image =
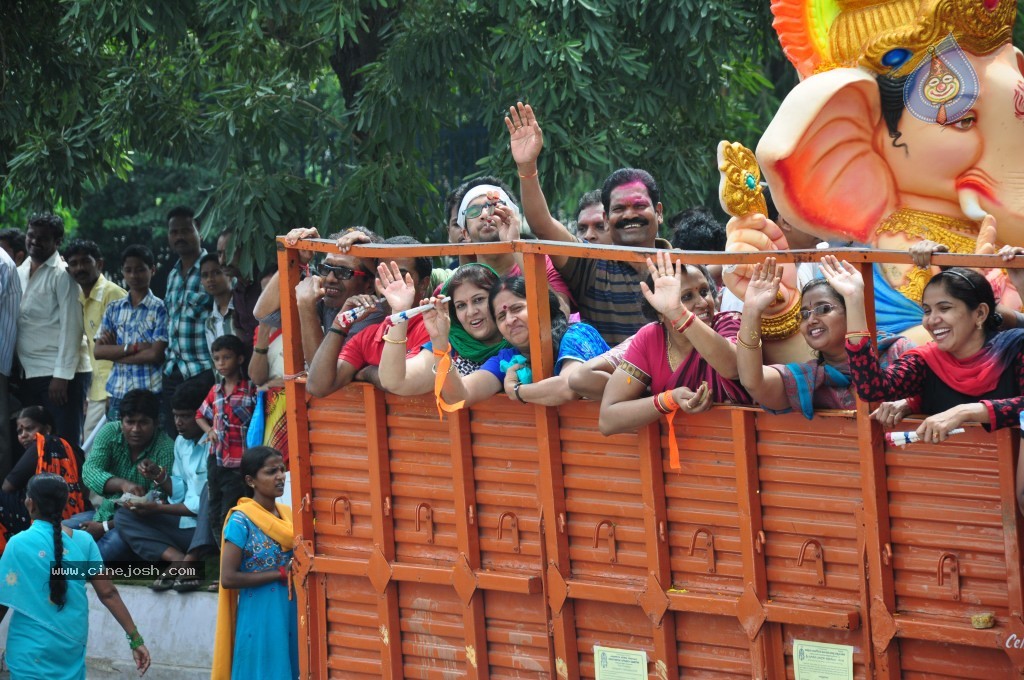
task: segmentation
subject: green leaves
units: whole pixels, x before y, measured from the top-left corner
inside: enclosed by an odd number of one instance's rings
[[[57,199],[76,208],[108,178],[130,176],[133,156],[144,158],[151,192],[162,191],[151,180],[159,168],[201,167],[209,171],[210,185],[186,195],[203,196],[202,219],[207,234],[236,226],[256,245],[296,225],[312,224],[325,233],[358,223],[385,234],[409,233],[421,238],[443,238],[442,195],[470,172],[497,174],[517,186],[502,117],[518,99],[534,104],[546,134],[540,176],[554,210],[569,214],[583,191],[598,186],[613,169],[628,164],[647,168],[660,180],[669,213],[706,201],[715,184],[714,147],[722,137],[754,144],[778,102],[773,83],[788,70],[774,40],[766,7],[753,11],[746,0],[554,0],[416,0],[182,0],[11,0],[0,12],[0,30],[8,48],[7,80],[0,92],[0,156],[7,195],[42,204]],[[267,256],[256,246],[242,248],[244,257],[263,262]]]

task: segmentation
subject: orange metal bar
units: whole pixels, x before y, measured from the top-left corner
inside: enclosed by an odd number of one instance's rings
[[[385,395],[368,384],[362,385],[366,418],[366,435],[369,472],[369,486],[371,505],[374,509],[372,521],[375,547],[388,562],[394,562],[396,555],[393,519],[381,510],[390,504],[391,488],[390,454],[388,449],[387,416]],[[379,622],[394,634],[381,636],[381,676],[387,678],[403,678],[403,658],[400,641],[397,634],[401,627],[397,585],[390,581],[382,593],[378,591],[377,611]],[[383,569],[383,565],[370,560],[369,569]],[[372,582],[379,582],[384,578],[379,574],[370,574]]]
[[[289,463],[292,485],[292,505],[293,525],[296,536],[296,566],[303,582],[298,584],[296,606],[305,615],[299,617],[299,639],[310,639],[310,644],[300,650],[300,677],[307,678],[322,677],[326,674],[327,654],[326,638],[327,622],[321,615],[320,602],[327,600],[322,578],[308,578],[312,564],[303,564],[315,551],[315,535],[312,510],[312,499],[308,417],[306,406],[304,384],[289,379],[285,385],[285,400],[291,406],[287,410],[287,424],[289,435]],[[298,251],[279,248],[277,256],[282,306],[282,327],[286,337],[299,337],[299,325],[297,307],[292,293],[299,280]],[[301,343],[286,344],[284,354],[285,373],[295,375],[304,365]]]
[[[481,566],[478,520],[469,521],[475,516],[476,500],[469,413],[467,408],[449,415],[448,421],[450,438],[456,530],[459,548],[469,567],[474,571],[479,571]],[[482,594],[474,594],[464,609],[464,636],[467,649],[475,649],[475,655],[468,655],[467,670],[470,678],[489,679],[488,646]]]
[[[672,577],[667,532],[659,530],[668,525],[663,458],[661,443],[660,420],[639,429],[637,441],[642,487],[644,530],[649,575],[648,590],[652,598],[643,600],[641,604],[646,603],[645,610],[652,622],[652,637],[654,644],[654,661],[664,664],[666,677],[678,677],[678,656],[676,650],[676,620],[670,616],[666,617],[653,605],[656,601],[659,607],[666,607],[665,586],[671,587]]]

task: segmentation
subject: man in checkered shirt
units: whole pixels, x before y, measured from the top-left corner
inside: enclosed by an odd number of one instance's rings
[[[205,319],[212,302],[200,283],[199,260],[207,252],[202,247],[197,223],[191,208],[180,206],[168,212],[168,242],[179,258],[170,273],[164,301],[168,317],[168,342],[163,371],[164,375],[161,399],[161,426],[173,438],[176,434],[171,406],[173,394],[182,382],[212,368],[212,362],[205,334]]]

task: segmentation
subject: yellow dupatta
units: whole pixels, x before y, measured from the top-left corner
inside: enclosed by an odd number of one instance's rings
[[[218,592],[218,602],[213,665],[210,680],[230,680],[231,675],[237,606],[238,590],[226,589],[221,586]],[[291,550],[294,546],[293,524],[290,507],[277,503],[276,507],[281,517],[277,517],[250,498],[241,498],[236,506],[230,510],[225,518],[224,527],[234,511],[241,512],[269,537],[281,545],[283,550]]]

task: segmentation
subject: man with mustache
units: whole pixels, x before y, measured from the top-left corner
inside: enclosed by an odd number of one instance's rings
[[[68,264],[68,272],[80,286],[79,301],[82,307],[83,321],[89,357],[92,363],[92,376],[86,399],[87,404],[83,436],[87,439],[107,411],[107,398],[106,385],[113,367],[112,361],[97,360],[95,356],[95,343],[105,311],[110,304],[127,296],[127,291],[108,280],[102,273],[105,261],[96,242],[76,238],[63,251]]]
[[[567,284],[577,303],[581,318],[595,327],[609,344],[614,345],[631,336],[648,321],[643,313],[640,283],[648,277],[644,263],[627,263],[552,255],[551,259]],[[657,183],[647,171],[633,168],[621,168],[610,175],[602,185],[601,196],[605,224],[613,245],[643,248],[672,248],[668,242],[657,237],[663,218],[663,208]],[[539,181],[537,160],[543,147],[542,132],[531,107],[520,102],[505,119],[510,135],[510,148],[520,176],[523,211],[534,233],[542,240],[581,242],[551,215]]]
[[[163,384],[161,396],[161,426],[170,438],[176,437],[172,408],[173,394],[184,381],[212,368],[212,361],[205,335],[205,320],[212,301],[201,285],[199,261],[207,252],[202,246],[193,210],[183,205],[172,209],[168,214],[168,243],[179,258],[170,273],[164,301],[168,318],[168,344],[165,355]]]

